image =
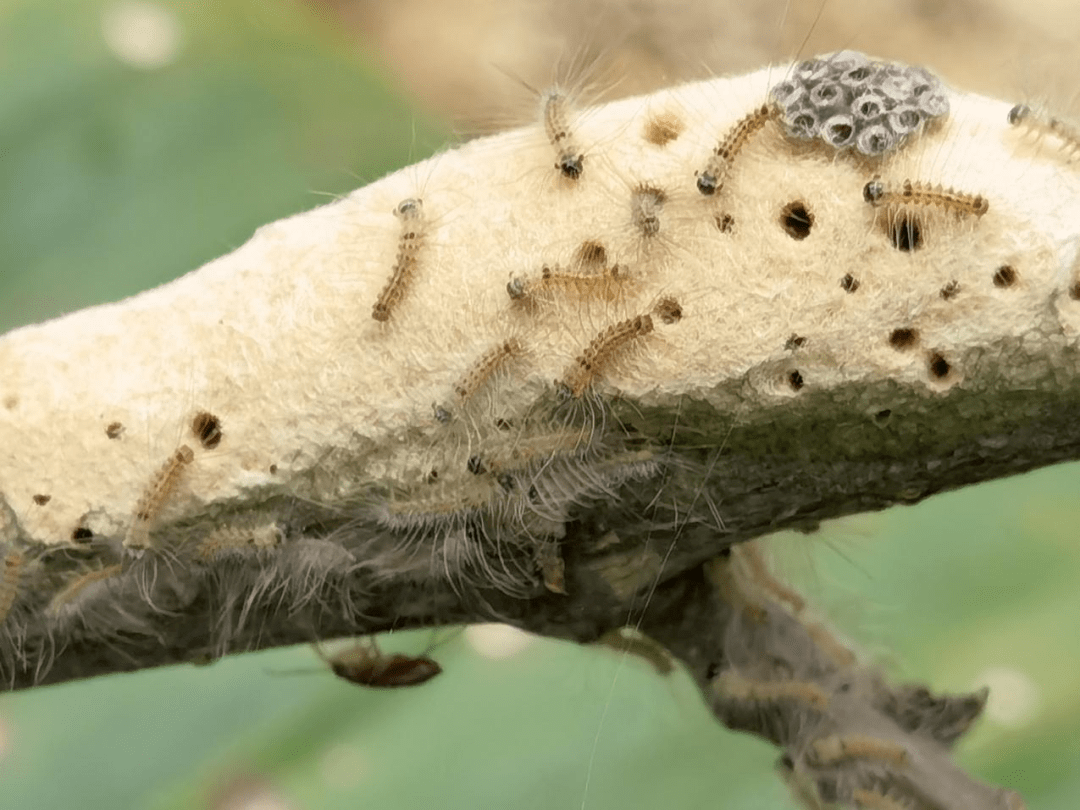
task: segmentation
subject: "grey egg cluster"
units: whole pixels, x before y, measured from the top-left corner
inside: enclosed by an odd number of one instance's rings
[[[866,156],[879,156],[896,149],[921,129],[925,122],[946,115],[950,108],[944,85],[925,68],[875,61],[856,51],[841,52],[797,63],[789,78],[772,88],[770,97],[787,136],[801,140],[819,139],[837,150],[852,148]]]

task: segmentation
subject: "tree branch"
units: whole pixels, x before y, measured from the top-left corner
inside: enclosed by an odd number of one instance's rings
[[[0,667],[12,688],[219,656],[229,652],[403,627],[497,619],[549,635],[592,642],[648,603],[645,630],[687,662],[726,722],[754,728],[785,748],[792,773],[812,772],[815,793],[852,803],[864,789],[934,807],[1009,806],[1003,795],[971,793],[877,714],[855,713],[829,680],[829,728],[887,737],[917,760],[919,791],[883,766],[821,764],[805,732],[732,718],[730,629],[756,614],[770,639],[806,631],[800,616],[755,593],[754,574],[737,574],[728,593],[700,567],[735,544],[790,526],[810,531],[823,519],[919,500],[939,491],[1080,456],[1077,259],[1080,191],[1073,134],[982,97],[949,92],[951,111],[878,157],[792,137],[775,102],[747,127],[784,71],[773,69],[577,111],[564,96],[545,95],[542,124],[473,142],[367,186],[339,202],[262,228],[244,247],[161,289],[9,333],[0,342],[0,541],[5,565],[0,593]],[[907,699],[850,664],[879,704]],[[701,599],[717,601],[706,627],[689,621]]]

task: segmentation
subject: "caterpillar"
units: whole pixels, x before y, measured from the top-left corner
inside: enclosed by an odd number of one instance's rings
[[[422,201],[416,198],[408,198],[400,203],[394,210],[394,215],[402,222],[397,255],[391,276],[381,291],[372,309],[372,316],[376,321],[384,322],[388,321],[394,309],[405,296],[409,284],[416,271],[419,252],[423,243],[423,227],[424,223]]]
[[[555,168],[559,170],[562,176],[570,180],[577,180],[583,172],[584,153],[577,144],[572,134],[569,117],[569,102],[565,93],[556,87],[544,93],[542,116],[546,135],[556,154]]]
[[[876,760],[901,767],[908,764],[908,752],[901,746],[892,742],[863,735],[837,735],[833,734],[814,741],[810,747],[813,763],[822,766],[834,765],[845,760],[858,759]]]
[[[465,404],[496,374],[498,370],[515,357],[520,355],[523,350],[522,344],[516,338],[509,338],[498,343],[483,354],[460,382],[455,385],[454,390],[460,404]]]
[[[987,213],[989,206],[988,200],[981,195],[974,195],[938,185],[931,185],[917,181],[904,180],[898,189],[888,187],[876,176],[864,186],[863,195],[865,200],[876,207],[906,205],[935,206],[951,210],[958,214],[980,217]]]
[[[764,104],[742,118],[731,128],[714,149],[714,153],[702,170],[697,173],[697,188],[701,194],[711,196],[721,190],[733,160],[755,134],[772,118],[773,114],[768,104]]]
[[[823,689],[814,683],[791,680],[775,681],[759,681],[746,678],[729,670],[724,672],[713,681],[713,689],[718,695],[731,700],[760,703],[772,703],[785,700],[795,701],[818,711],[823,711],[829,706],[829,697]]]
[[[149,532],[150,526],[175,489],[187,467],[194,460],[194,453],[188,445],[181,445],[154,475],[137,503],[130,526],[124,540],[124,547],[131,549],[144,549],[150,547]]]
[[[615,358],[637,339],[648,335],[654,330],[653,321],[650,315],[644,314],[627,319],[608,327],[593,339],[588,346],[565,373],[563,378],[558,384],[559,391],[565,395],[579,398],[592,383],[599,377]]]

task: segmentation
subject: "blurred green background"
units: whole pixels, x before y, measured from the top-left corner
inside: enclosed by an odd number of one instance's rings
[[[238,656],[206,668],[180,667],[0,696],[0,808],[11,808],[282,808],[409,808],[788,808],[791,801],[771,770],[776,751],[716,726],[685,675],[659,679],[642,661],[539,639],[505,659],[486,658],[467,634],[444,638],[436,653],[446,672],[422,688],[376,693],[337,681],[306,648]],[[157,285],[243,243],[258,225],[313,206],[429,154],[447,141],[446,131],[414,110],[335,22],[316,8],[282,0],[172,3],[0,2],[0,331]],[[939,689],[966,690],[987,682],[995,688],[988,714],[959,750],[962,763],[983,779],[1021,789],[1032,810],[1072,810],[1080,805],[1080,623],[1077,467],[1069,465],[932,499],[916,507],[838,522],[814,536],[777,536],[771,543],[777,559],[825,612],[898,677],[923,680]],[[429,644],[429,634],[397,634],[384,646],[417,652]]]

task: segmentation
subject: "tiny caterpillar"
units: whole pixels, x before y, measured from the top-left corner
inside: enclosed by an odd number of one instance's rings
[[[710,581],[725,601],[738,610],[746,614],[759,625],[767,621],[768,611],[748,594],[735,565],[734,549],[729,547],[726,553],[711,560],[706,568]]]
[[[1054,135],[1061,143],[1063,152],[1070,158],[1080,152],[1080,132],[1074,127],[1056,118],[1043,119],[1036,116],[1029,106],[1017,103],[1008,113],[1008,122],[1014,126],[1024,126],[1030,129],[1036,129]]]
[[[531,280],[514,277],[507,285],[507,292],[512,301],[526,303],[550,300],[559,295],[583,298],[591,297],[605,301],[613,301],[627,277],[620,265],[614,264],[598,273],[567,272],[557,266],[553,268],[546,265],[542,268],[540,278]]]
[[[194,453],[188,445],[181,445],[154,475],[137,503],[124,543],[126,548],[143,549],[150,547],[149,534],[149,527],[177,486],[185,469],[194,459]]]
[[[597,642],[625,654],[632,654],[650,663],[659,675],[669,675],[675,670],[675,660],[669,651],[660,644],[631,626],[625,626],[605,633]]]
[[[648,335],[653,331],[653,322],[650,315],[644,314],[627,319],[608,327],[592,340],[589,345],[565,373],[562,381],[558,382],[559,390],[566,395],[579,398],[595,379],[599,377],[614,358],[635,340]]]
[[[16,550],[8,553],[4,559],[4,566],[0,574],[0,626],[4,622],[11,611],[15,603],[24,568],[25,558],[22,552]]]
[[[73,603],[85,589],[93,584],[118,575],[122,572],[123,566],[119,563],[96,570],[90,571],[75,578],[56,594],[50,601],[45,611],[47,615],[55,619],[59,617],[64,607]]]
[[[714,680],[713,689],[720,696],[728,699],[747,702],[770,703],[786,700],[798,702],[818,711],[823,711],[829,706],[829,697],[823,689],[814,683],[791,680],[775,681],[762,681],[752,680],[729,671],[723,673]]]
[[[554,165],[564,177],[570,180],[578,180],[583,170],[584,155],[572,135],[568,112],[568,99],[564,92],[557,88],[553,88],[545,93],[542,114],[545,131],[549,141],[556,153],[557,160]]]
[[[975,195],[944,188],[939,185],[933,186],[918,181],[904,180],[899,189],[888,188],[876,177],[864,186],[863,195],[865,200],[876,207],[906,205],[937,206],[954,211],[958,214],[980,217],[989,210],[988,200],[981,195]]]
[[[522,344],[516,338],[509,338],[487,350],[473,366],[462,380],[454,386],[454,390],[460,404],[465,404],[487,383],[496,372],[513,358],[521,354],[523,350]]]
[[[655,236],[660,230],[660,220],[659,215],[667,199],[667,194],[661,189],[648,185],[641,185],[634,189],[631,198],[631,216],[634,226],[646,237]]]
[[[270,522],[262,525],[242,526],[222,526],[208,533],[197,545],[194,552],[195,559],[204,563],[227,556],[243,557],[276,548],[282,541],[282,530],[276,522]]]
[[[403,298],[417,265],[417,257],[423,241],[423,221],[422,200],[414,198],[408,198],[400,203],[394,210],[394,215],[400,219],[402,224],[397,255],[391,276],[381,291],[372,309],[372,317],[377,321],[384,322],[388,321],[394,308]]]
[[[858,759],[876,760],[901,767],[908,764],[908,752],[901,746],[892,742],[863,735],[838,735],[834,734],[816,740],[811,744],[810,751],[815,764],[823,766],[834,765],[845,760]]]
[[[770,106],[765,104],[743,117],[732,127],[715,148],[713,154],[702,171],[697,173],[697,189],[704,195],[710,196],[721,190],[732,161],[746,145],[751,137],[762,128],[773,116]]]
[[[558,456],[576,452],[587,446],[591,438],[591,431],[587,429],[551,429],[546,432],[540,432],[516,436],[509,440],[493,444],[487,456],[488,465],[495,471],[500,472],[525,468],[538,462],[549,462]]]
[[[335,675],[352,683],[374,688],[393,688],[419,685],[442,673],[442,668],[438,663],[425,655],[413,656],[397,653],[388,655],[382,653],[373,638],[367,647],[358,645],[329,657],[316,647],[317,654],[328,664]]]
[[[800,615],[805,608],[806,604],[805,599],[798,593],[775,578],[768,569],[767,565],[757,546],[753,543],[745,543],[731,550],[746,562],[751,578],[763,592],[770,595],[778,601],[787,604],[796,616]]]

